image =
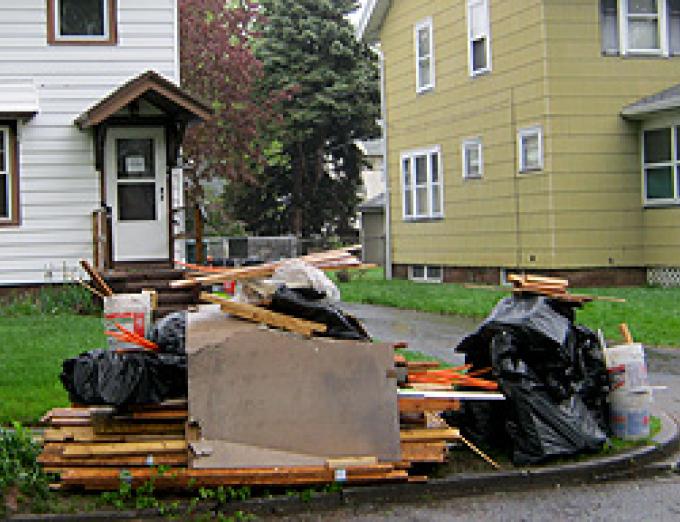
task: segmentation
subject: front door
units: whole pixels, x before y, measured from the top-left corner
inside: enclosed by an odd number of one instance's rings
[[[112,128],[107,132],[106,147],[106,183],[107,203],[112,208],[113,240],[113,261],[130,261],[167,260],[169,256],[169,231],[168,220],[165,137],[163,128]]]

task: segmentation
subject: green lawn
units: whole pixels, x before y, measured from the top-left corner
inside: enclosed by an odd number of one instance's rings
[[[67,395],[59,379],[62,360],[91,349],[106,346],[100,317],[67,315],[35,315],[30,316],[8,317],[0,317],[0,424],[5,424],[12,420],[33,424],[47,410],[53,407],[68,405]]]
[[[602,328],[608,339],[620,339],[618,324],[627,322],[635,339],[649,346],[669,346],[680,347],[680,289],[643,288],[623,288],[571,289],[575,293],[585,293],[623,298],[628,301],[624,304],[599,301],[587,304],[577,314],[577,321],[593,329]],[[350,283],[338,283],[344,301],[382,305],[422,311],[482,318],[487,315],[500,298],[508,296],[510,292],[502,292],[479,289],[469,289],[457,284],[427,284],[401,280],[384,281],[381,270],[375,269],[361,274],[353,274]]]

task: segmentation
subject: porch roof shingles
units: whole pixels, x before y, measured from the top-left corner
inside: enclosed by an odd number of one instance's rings
[[[653,113],[666,110],[680,109],[680,83],[669,88],[649,96],[643,98],[623,108],[621,114],[624,118],[631,119],[643,119]]]
[[[205,121],[213,118],[213,110],[205,103],[192,96],[170,81],[153,71],[147,71],[122,85],[76,118],[74,122],[82,131],[100,124],[133,101],[143,98],[149,101],[160,109],[178,119],[188,122],[199,120]]]
[[[0,118],[20,118],[31,117],[39,112],[39,101],[37,89],[32,81],[3,81],[0,85]]]

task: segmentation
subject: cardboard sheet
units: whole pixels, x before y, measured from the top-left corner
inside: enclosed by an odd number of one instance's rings
[[[216,307],[205,307],[189,316],[187,343],[189,374],[189,416],[200,425],[203,440],[231,443],[220,448],[221,459],[214,452],[209,458],[197,457],[195,466],[226,467],[244,467],[244,459],[236,457],[239,444],[323,459],[342,457],[374,456],[383,461],[400,461],[400,449],[396,381],[386,375],[393,366],[393,350],[389,345],[315,338],[307,339],[297,335],[268,329],[243,321],[229,318]],[[258,466],[280,465],[281,454],[271,453],[269,462],[266,452],[258,452]]]

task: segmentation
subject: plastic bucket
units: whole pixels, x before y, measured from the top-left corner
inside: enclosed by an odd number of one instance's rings
[[[642,345],[638,343],[616,346],[605,350],[606,363],[610,382],[610,390],[615,391],[626,390],[631,391],[648,385],[647,376],[647,369],[645,359],[644,349]]]
[[[125,328],[141,336],[146,337],[150,329],[152,311],[151,294],[147,293],[141,293],[139,294],[117,294],[104,298],[104,324],[107,331],[118,331],[116,324],[119,324]],[[108,341],[110,349],[129,349],[138,348],[137,345],[126,343],[109,336]]]
[[[611,392],[609,396],[610,400],[610,426],[615,437],[627,440],[635,440],[647,438],[650,434],[650,410],[652,402],[652,394],[651,390],[647,390],[627,391],[623,390]]]

